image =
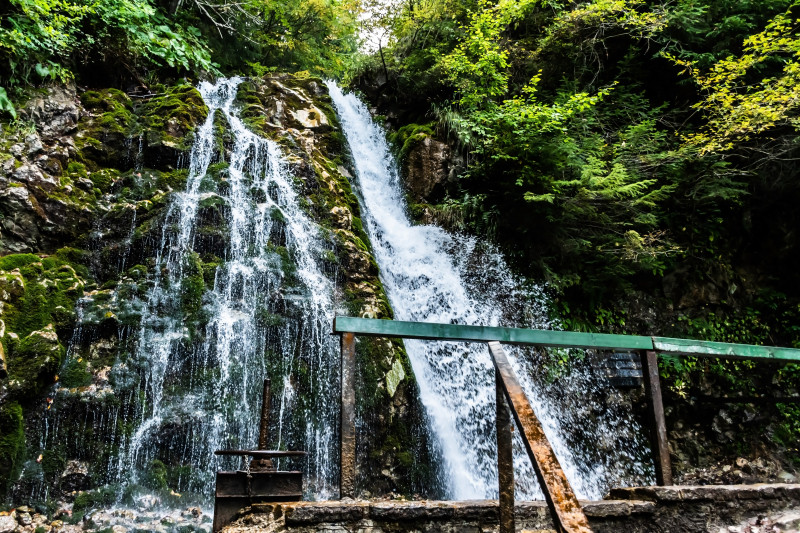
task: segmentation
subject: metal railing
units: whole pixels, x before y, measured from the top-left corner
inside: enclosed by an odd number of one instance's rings
[[[796,349],[668,338],[512,328],[442,324],[342,317],[335,317],[332,332],[341,336],[341,462],[340,497],[354,497],[356,468],[355,399],[355,335],[445,341],[484,342],[488,344],[496,376],[500,533],[514,532],[514,475],[511,448],[511,415],[520,428],[523,442],[533,465],[556,528],[566,532],[591,532],[588,522],[531,406],[509,364],[501,344],[572,348],[636,351],[641,354],[644,382],[649,404],[657,484],[672,485],[671,467],[658,368],[658,353],[724,358],[781,360],[800,363],[800,350]]]

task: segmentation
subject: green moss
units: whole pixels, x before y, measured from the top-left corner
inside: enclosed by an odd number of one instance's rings
[[[220,109],[216,109],[214,116],[213,127],[216,150],[219,153],[224,153],[225,143],[232,143],[233,141],[230,125],[224,113]]]
[[[76,388],[86,386],[92,383],[92,375],[88,368],[88,362],[80,357],[71,357],[60,373],[60,381],[63,387],[70,388]]]
[[[16,479],[20,471],[25,449],[25,441],[23,419],[23,412],[20,404],[14,401],[9,401],[0,406],[0,489],[5,491],[11,482]]]
[[[208,290],[213,290],[217,271],[223,260],[212,254],[205,254],[202,259],[202,263],[201,263],[204,281]]]
[[[203,275],[203,265],[197,253],[192,253],[185,259],[184,264],[183,276],[181,280],[181,302],[183,311],[187,315],[193,315],[197,313],[202,306],[202,298],[206,291],[206,284]]]
[[[13,254],[1,257],[0,258],[0,270],[4,271],[8,271],[24,267],[32,263],[40,261],[38,256],[31,254]]]
[[[85,274],[86,269],[80,265],[73,266],[63,258],[70,256],[74,257],[80,253],[73,249],[64,249],[61,256],[57,255],[41,259],[30,254],[24,254],[4,257],[0,263],[7,268],[19,268],[25,283],[24,293],[11,301],[4,307],[2,315],[7,327],[21,336],[43,328],[52,322],[58,327],[70,327],[69,317],[65,317],[59,308],[72,310],[77,299],[82,295],[85,282],[77,270]],[[58,318],[65,318],[69,322],[65,323]],[[54,313],[60,316],[55,318]]]
[[[409,124],[388,135],[389,140],[395,147],[401,160],[405,159],[410,151],[418,144],[426,138],[434,136],[434,132],[436,125],[434,121],[426,124]]]
[[[86,109],[98,111],[112,111],[122,107],[129,110],[132,109],[132,103],[129,97],[123,92],[117,89],[110,89],[86,91],[81,97],[81,101]]]
[[[42,330],[33,332],[19,341],[18,345],[12,350],[8,368],[9,378],[9,391],[12,396],[22,399],[32,398],[42,393],[44,389],[54,383],[54,378],[62,363],[65,351],[51,327]]]
[[[168,488],[167,475],[167,468],[163,462],[157,459],[151,462],[142,479],[141,480],[142,485],[152,490],[164,490]]]
[[[181,151],[191,149],[192,135],[194,128],[204,120],[209,111],[199,92],[195,87],[188,85],[179,85],[167,88],[163,94],[149,99],[137,106],[136,111],[139,116],[139,127],[148,133],[148,144],[156,144],[166,137],[171,137]]]
[[[87,178],[89,175],[86,168],[84,164],[74,161],[70,161],[67,166],[66,172],[70,177],[77,178]]]
[[[125,162],[127,153],[125,141],[136,129],[137,121],[132,109],[132,103],[126,94],[113,88],[96,91],[88,91],[82,95],[82,101],[85,107],[93,113],[82,118],[79,124],[76,139],[76,147],[80,162],[90,169],[95,170],[99,167],[113,167]]]
[[[88,177],[99,191],[103,193],[109,192],[114,182],[119,176],[119,172],[114,169],[102,169],[91,173]]]
[[[165,189],[170,188],[173,190],[184,190],[186,187],[186,183],[189,173],[188,169],[181,169],[160,173],[155,185],[159,189]]]
[[[52,476],[60,474],[63,472],[66,465],[66,460],[62,446],[43,451],[41,463],[43,473],[48,476]]]
[[[115,487],[103,487],[103,488],[91,491],[80,492],[76,496],[73,505],[72,516],[68,522],[75,524],[81,522],[88,511],[94,508],[108,508],[112,506],[117,499],[117,493]]]

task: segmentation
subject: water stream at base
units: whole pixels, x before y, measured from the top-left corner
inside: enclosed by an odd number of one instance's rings
[[[385,138],[385,133],[372,119],[364,104],[329,81],[328,87],[352,153],[365,223],[392,307],[398,320],[549,329],[553,326],[546,318],[544,299],[539,289],[512,275],[498,252],[473,237],[452,234],[436,226],[412,224],[408,217],[396,165]],[[576,362],[551,385],[544,377],[544,363],[567,354],[544,354],[522,349],[507,349],[511,362],[576,493],[582,498],[599,499],[610,486],[649,482],[653,477],[642,432],[629,411],[612,404],[595,405],[590,396],[598,388],[588,362]],[[496,448],[494,432],[494,373],[485,345],[447,342],[405,341],[443,466],[441,484],[450,499],[497,498]],[[516,431],[515,458],[518,498],[542,497],[531,466]]]

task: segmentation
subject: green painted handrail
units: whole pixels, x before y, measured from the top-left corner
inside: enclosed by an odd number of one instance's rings
[[[601,348],[631,350],[653,349],[652,341],[649,337],[530,329],[444,324],[356,318],[339,316],[334,319],[333,332],[338,333],[350,332],[356,335],[398,337],[413,339],[483,342],[496,341],[508,344],[521,344],[541,346],[557,346],[583,348]]]
[[[497,341],[508,344],[622,350],[652,350],[663,353],[724,358],[775,359],[789,361],[800,361],[800,349],[715,342],[672,338],[528,329],[384,320],[338,316],[334,319],[333,334],[339,334],[347,332],[363,336],[396,337],[412,339],[481,342]]]
[[[772,359],[795,361],[800,361],[800,350],[791,348],[715,342],[710,341],[657,337],[653,337],[654,348],[657,352],[701,356],[709,356],[723,358]]]

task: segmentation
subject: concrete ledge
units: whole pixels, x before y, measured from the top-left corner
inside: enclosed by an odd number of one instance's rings
[[[800,484],[752,484],[750,485],[715,485],[693,486],[645,487],[617,488],[610,491],[608,498],[620,500],[640,500],[664,503],[680,501],[722,501],[755,500],[788,499],[800,501]]]
[[[580,501],[594,533],[704,532],[740,531],[739,526],[761,517],[777,516],[788,511],[800,515],[800,485],[763,484],[759,485],[642,487],[613,489],[605,501]],[[239,514],[235,521],[222,530],[227,533],[398,533],[402,532],[489,533],[498,531],[498,500],[456,501],[358,501],[337,501],[269,503],[254,504]],[[551,531],[554,527],[544,501],[516,502],[516,523],[518,531]]]

